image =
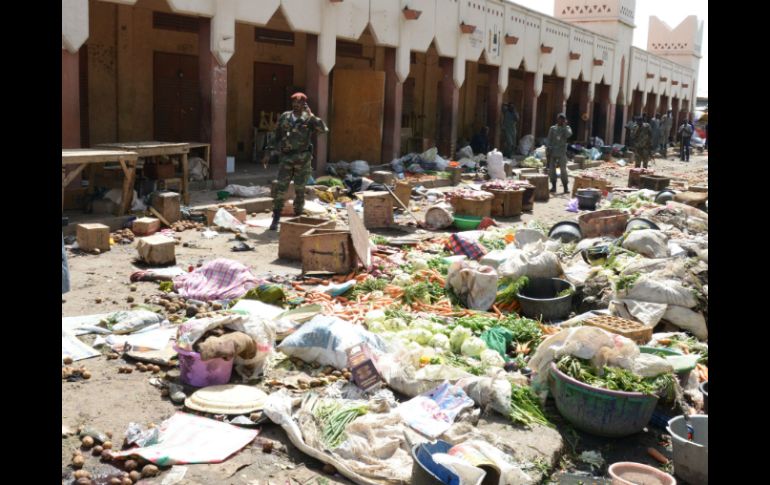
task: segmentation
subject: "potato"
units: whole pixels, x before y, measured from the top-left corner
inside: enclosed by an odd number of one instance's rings
[[[114,477],[110,479],[108,483],[110,485],[122,485],[122,479],[115,477]]]
[[[94,444],[94,439],[90,436],[84,436],[81,440],[81,442],[82,446],[86,449],[90,449]]]
[[[86,371],[82,373],[82,377],[87,380],[91,378],[91,373],[87,371]]]
[[[130,478],[132,482],[136,482],[140,480],[142,476],[140,472],[138,471],[131,471],[129,474],[129,478]]]
[[[129,472],[130,472],[137,469],[138,465],[138,463],[134,460],[128,459],[124,464],[124,469]]]
[[[73,477],[76,479],[83,478],[91,478],[91,476],[90,472],[80,469],[82,470],[78,470],[73,473]]]
[[[69,365],[73,363],[73,359],[69,356],[63,358],[63,362],[65,365]]]
[[[110,450],[108,449],[103,449],[101,456],[101,459],[105,461],[108,461],[112,459],[112,454]]]
[[[156,374],[160,372],[161,370],[161,368],[157,365],[152,365],[151,368],[152,373]]]
[[[103,451],[103,447],[101,445],[97,445],[93,447],[92,452],[94,456],[99,456],[101,455]]]
[[[76,485],[91,485],[94,483],[93,482],[90,478],[82,477],[83,478],[79,478],[73,483]]]
[[[162,397],[165,397],[169,396],[169,390],[166,388],[162,388],[160,393]]]
[[[81,455],[76,455],[72,460],[72,466],[75,468],[82,468],[85,462],[85,458]]]
[[[156,476],[159,472],[159,470],[157,466],[151,464],[147,464],[142,470],[142,477],[151,477]]]
[[[133,483],[133,481],[128,477],[123,477],[121,483],[121,485],[132,485]]]
[[[133,369],[129,367],[126,367],[125,369],[125,373],[130,374],[133,372]]]
[[[113,445],[111,441],[105,441],[102,445],[103,449],[108,450],[112,449]]]

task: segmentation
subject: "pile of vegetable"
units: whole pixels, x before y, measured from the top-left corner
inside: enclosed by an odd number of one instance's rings
[[[543,168],[544,166],[542,162],[538,159],[533,156],[531,156],[526,158],[521,162],[521,166],[527,168]]]
[[[521,190],[521,182],[511,179],[497,179],[492,181],[484,183],[481,187],[482,190],[499,190],[504,191],[517,190]]]
[[[456,190],[446,193],[447,200],[457,199],[470,200],[474,200],[478,201],[487,200],[494,198],[494,195],[488,192],[470,189],[456,189]]]
[[[537,424],[545,426],[554,427],[546,417],[540,405],[539,400],[529,386],[520,386],[513,384],[511,386],[511,399],[510,403],[511,411],[510,418],[514,423],[518,423],[531,428],[533,424]]]
[[[565,355],[557,363],[558,369],[565,374],[579,381],[592,386],[613,391],[634,392],[650,395],[654,395],[669,401],[673,401],[675,394],[676,378],[671,372],[650,378],[644,378],[628,370],[611,366],[605,366],[601,369],[596,368],[587,360]]]
[[[355,403],[347,404],[341,402],[335,399],[318,399],[312,405],[310,409],[321,431],[321,442],[330,449],[334,449],[344,442],[347,438],[345,431],[348,424],[368,411],[366,404]]]

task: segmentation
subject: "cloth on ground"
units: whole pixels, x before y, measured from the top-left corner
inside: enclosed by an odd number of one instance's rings
[[[457,234],[452,234],[449,238],[447,245],[448,249],[457,255],[462,254],[466,255],[469,259],[476,260],[487,254],[487,250],[480,244]]]
[[[220,258],[205,264],[191,273],[185,273],[174,278],[174,288],[181,296],[203,301],[220,300],[230,300],[242,297],[246,292],[262,283],[257,277],[252,274],[248,267],[236,261]]]

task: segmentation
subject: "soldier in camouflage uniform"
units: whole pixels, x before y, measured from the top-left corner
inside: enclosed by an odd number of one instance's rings
[[[304,207],[305,185],[312,172],[312,146],[311,137],[313,133],[323,134],[328,132],[328,128],[322,119],[314,115],[307,104],[307,97],[302,93],[297,93],[291,96],[293,110],[285,112],[280,116],[275,133],[274,150],[279,151],[279,163],[278,182],[274,202],[273,220],[269,230],[277,230],[285,199],[285,195],[292,180],[295,188],[294,210],[295,216],[301,216]]]
[[[643,122],[642,117],[637,117],[636,124],[632,129],[632,137],[635,156],[635,167],[640,168],[638,167],[648,168],[648,164],[652,156],[652,143],[653,133],[650,124]]]
[[[552,193],[556,192],[556,168],[558,164],[560,170],[564,193],[568,193],[568,182],[566,149],[568,140],[572,135],[572,131],[570,127],[567,123],[566,116],[561,112],[557,117],[557,124],[552,126],[549,130],[546,143],[547,149],[547,156],[548,170],[550,177]]]

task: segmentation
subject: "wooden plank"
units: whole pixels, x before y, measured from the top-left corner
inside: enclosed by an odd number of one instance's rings
[[[352,203],[347,205],[347,209],[349,221],[350,230],[353,242],[353,246],[360,260],[366,269],[371,266],[371,258],[369,233],[365,227],[363,222],[356,212]]]
[[[122,166],[126,175],[124,179],[123,188],[123,195],[119,215],[124,215],[129,212],[133,201],[133,189],[135,180],[136,166],[137,161],[132,161],[120,160],[121,168]]]
[[[181,155],[189,152],[189,147],[187,143],[171,143],[149,142],[135,142],[131,143],[101,144],[96,146],[100,148],[110,149],[129,150],[136,153],[141,157],[151,157],[165,155]]]
[[[128,160],[137,160],[138,154],[130,151],[114,150],[73,149],[62,149],[62,164],[65,165],[83,163],[97,163],[114,162],[121,158]]]
[[[189,174],[188,155],[185,153],[181,155],[182,171],[183,175],[182,182],[182,197],[185,205],[189,205],[190,201],[190,196],[188,188],[189,182]]]
[[[161,222],[168,227],[172,226],[171,225],[163,216],[160,212],[155,209],[154,207],[150,206],[149,209]]]
[[[88,164],[81,164],[68,174],[64,179],[62,183],[62,189],[64,190],[77,176]]]

